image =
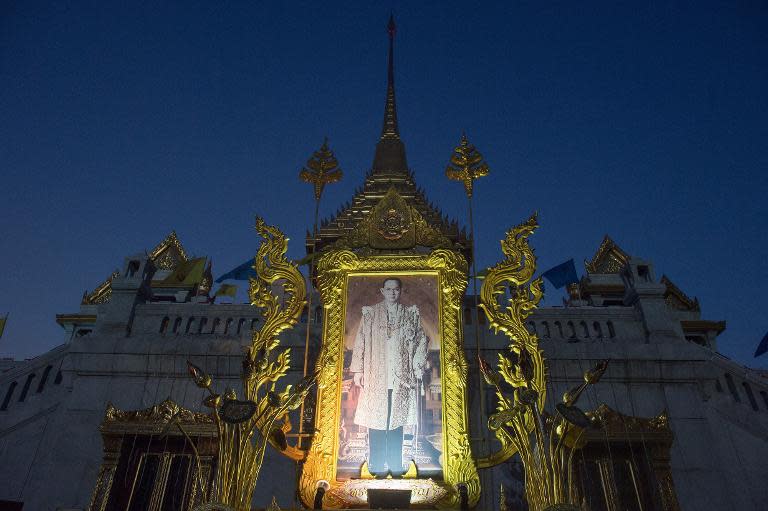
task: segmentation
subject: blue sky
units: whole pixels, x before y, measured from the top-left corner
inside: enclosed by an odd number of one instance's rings
[[[750,357],[768,327],[765,309],[767,244],[768,91],[768,7],[763,3],[692,3],[686,4],[491,2],[345,3],[134,3],[84,2],[66,6],[32,2],[5,2],[0,9],[0,160],[2,164],[0,313],[11,313],[0,351],[3,356],[32,357],[63,341],[63,332],[53,319],[56,313],[77,312],[82,292],[99,284],[129,254],[152,247],[174,228],[190,254],[212,256],[216,276],[255,254],[258,240],[252,228],[256,213],[281,227],[293,239],[289,254],[299,258],[313,211],[311,190],[297,180],[297,172],[326,135],[346,174],[342,182],[328,187],[320,209],[326,216],[351,197],[371,163],[383,112],[386,72],[386,20],[393,9],[397,20],[396,81],[400,129],[417,182],[448,215],[463,221],[467,213],[461,185],[445,180],[444,167],[463,129],[485,156],[493,172],[475,185],[479,265],[495,263],[504,230],[538,209],[542,226],[532,239],[542,270],[573,257],[579,262],[592,256],[606,232],[629,254],[649,259],[689,295],[699,297],[705,319],[726,320],[729,328],[720,337],[721,352],[739,361],[768,369],[768,356]],[[546,302],[557,304],[561,295],[553,291]]]

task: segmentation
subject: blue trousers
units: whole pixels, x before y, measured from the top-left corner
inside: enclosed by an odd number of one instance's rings
[[[392,405],[392,390],[388,390],[387,428],[383,430],[369,428],[368,432],[369,440],[369,470],[372,474],[380,476],[385,476],[388,470],[394,476],[401,476],[405,471],[403,465],[402,451],[403,447],[403,426],[394,429],[390,429],[390,424]]]

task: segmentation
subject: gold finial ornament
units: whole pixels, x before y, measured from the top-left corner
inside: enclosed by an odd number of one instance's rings
[[[316,380],[314,375],[307,376],[295,386],[287,385],[282,392],[276,392],[274,384],[288,372],[290,365],[290,347],[273,355],[278,350],[280,333],[294,326],[305,304],[306,290],[304,279],[294,263],[286,259],[287,239],[280,230],[257,218],[256,229],[264,240],[259,248],[254,262],[257,278],[250,278],[249,297],[252,305],[262,308],[262,328],[253,331],[251,345],[246,351],[241,378],[243,396],[239,398],[235,390],[228,387],[223,394],[214,393],[212,377],[199,367],[188,361],[189,372],[196,386],[208,390],[204,405],[213,409],[219,444],[216,475],[212,491],[202,499],[206,502],[229,507],[236,511],[250,511],[253,493],[269,442],[281,451],[286,449],[285,430],[290,427],[286,414],[299,406]],[[272,286],[281,281],[286,296],[279,298],[272,292]]]
[[[313,185],[314,196],[316,201],[320,200],[325,185],[339,181],[343,177],[343,172],[338,166],[338,162],[334,155],[333,151],[329,149],[326,137],[323,144],[319,150],[314,152],[312,157],[308,160],[306,166],[300,171],[299,176],[302,181],[309,183]]]
[[[489,270],[481,290],[481,306],[489,319],[490,328],[504,333],[510,339],[509,354],[499,353],[498,371],[483,360],[478,361],[486,383],[495,387],[499,410],[489,418],[488,425],[502,444],[501,450],[485,459],[479,460],[478,465],[488,467],[507,459],[516,452],[520,455],[525,471],[525,490],[529,508],[532,511],[579,509],[571,490],[573,453],[579,448],[582,434],[595,423],[575,405],[586,386],[597,383],[607,368],[607,361],[603,361],[584,373],[584,384],[565,393],[562,403],[556,404],[557,415],[551,416],[543,412],[546,389],[546,371],[542,352],[538,347],[538,337],[526,329],[524,321],[537,306],[542,296],[541,277],[531,280],[536,269],[536,258],[526,239],[539,226],[535,213],[525,222],[511,229],[501,243],[505,259]],[[499,302],[499,296],[506,296],[508,287],[511,295],[503,307]],[[502,379],[513,391],[509,397],[501,388]]]
[[[481,153],[476,149],[474,145],[470,144],[465,134],[462,134],[460,144],[455,148],[450,161],[451,162],[446,168],[446,175],[449,179],[463,182],[468,199],[472,197],[474,180],[488,175],[490,169],[483,159]]]

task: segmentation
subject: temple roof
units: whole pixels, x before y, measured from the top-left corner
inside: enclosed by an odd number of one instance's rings
[[[457,221],[448,219],[436,206],[429,201],[424,192],[415,182],[413,173],[408,169],[404,143],[400,139],[395,97],[394,76],[394,45],[395,25],[394,20],[391,16],[388,24],[389,44],[387,87],[383,122],[381,135],[376,145],[373,163],[371,169],[366,175],[363,185],[357,188],[351,201],[344,204],[329,218],[322,220],[317,233],[315,249],[319,251],[352,232],[357,224],[372,211],[375,206],[387,193],[393,187],[406,202],[417,210],[427,223],[437,229],[468,256],[470,244],[468,240],[465,228],[460,227]],[[307,251],[311,253],[313,245],[312,235],[307,232]]]
[[[149,252],[148,257],[158,269],[171,271],[176,269],[179,264],[187,261],[188,257],[185,250],[177,236],[176,232],[172,231],[158,244]],[[120,270],[115,270],[109,277],[91,292],[86,291],[83,296],[81,304],[86,305],[105,303],[109,301],[112,291],[111,286],[112,280],[120,276]]]
[[[588,273],[618,274],[627,262],[630,256],[625,252],[606,234],[598,250],[590,261],[585,261],[585,267]]]

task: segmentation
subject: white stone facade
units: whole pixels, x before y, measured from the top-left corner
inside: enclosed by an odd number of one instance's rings
[[[96,315],[88,329],[68,323],[66,343],[34,359],[14,364],[0,374],[0,460],[0,501],[23,502],[24,510],[87,509],[104,453],[99,428],[108,402],[123,410],[142,410],[169,398],[190,409],[201,410],[202,391],[193,385],[186,371],[187,358],[214,375],[217,387],[237,386],[243,348],[249,342],[251,325],[258,327],[257,310],[247,305],[153,302],[142,274],[113,280],[113,295],[108,303],[82,306],[81,316]],[[649,264],[630,259],[622,273],[588,274],[581,286],[590,295],[573,299],[566,306],[541,308],[531,316],[529,326],[537,332],[548,361],[550,384],[548,402],[551,407],[567,389],[580,381],[582,373],[600,359],[610,359],[610,367],[600,383],[584,395],[581,407],[590,411],[603,402],[624,415],[650,418],[666,410],[674,437],[670,461],[677,498],[683,511],[736,509],[759,511],[768,503],[768,486],[762,480],[768,468],[768,386],[764,377],[713,352],[715,333],[702,334],[702,342],[687,340],[682,321],[700,321],[699,312],[677,309],[664,300],[667,286],[656,279]],[[284,508],[295,504],[296,464],[273,452],[262,475],[253,505],[264,507],[275,497]],[[489,390],[479,393],[473,325],[465,325],[466,354],[470,364],[471,417],[475,451],[481,454],[488,450],[487,409],[493,400]],[[480,509],[495,509],[501,483],[515,499],[514,467],[507,464],[480,473],[484,491]],[[300,377],[303,362],[305,323],[284,335],[283,345],[292,347],[292,380]],[[504,349],[507,341],[482,327],[481,342],[484,359],[495,361],[495,351]],[[645,280],[626,278],[639,265],[649,271]],[[613,291],[612,297],[595,291],[595,283]],[[312,339],[317,344],[319,328],[313,327]],[[486,416],[479,416],[481,395]]]

